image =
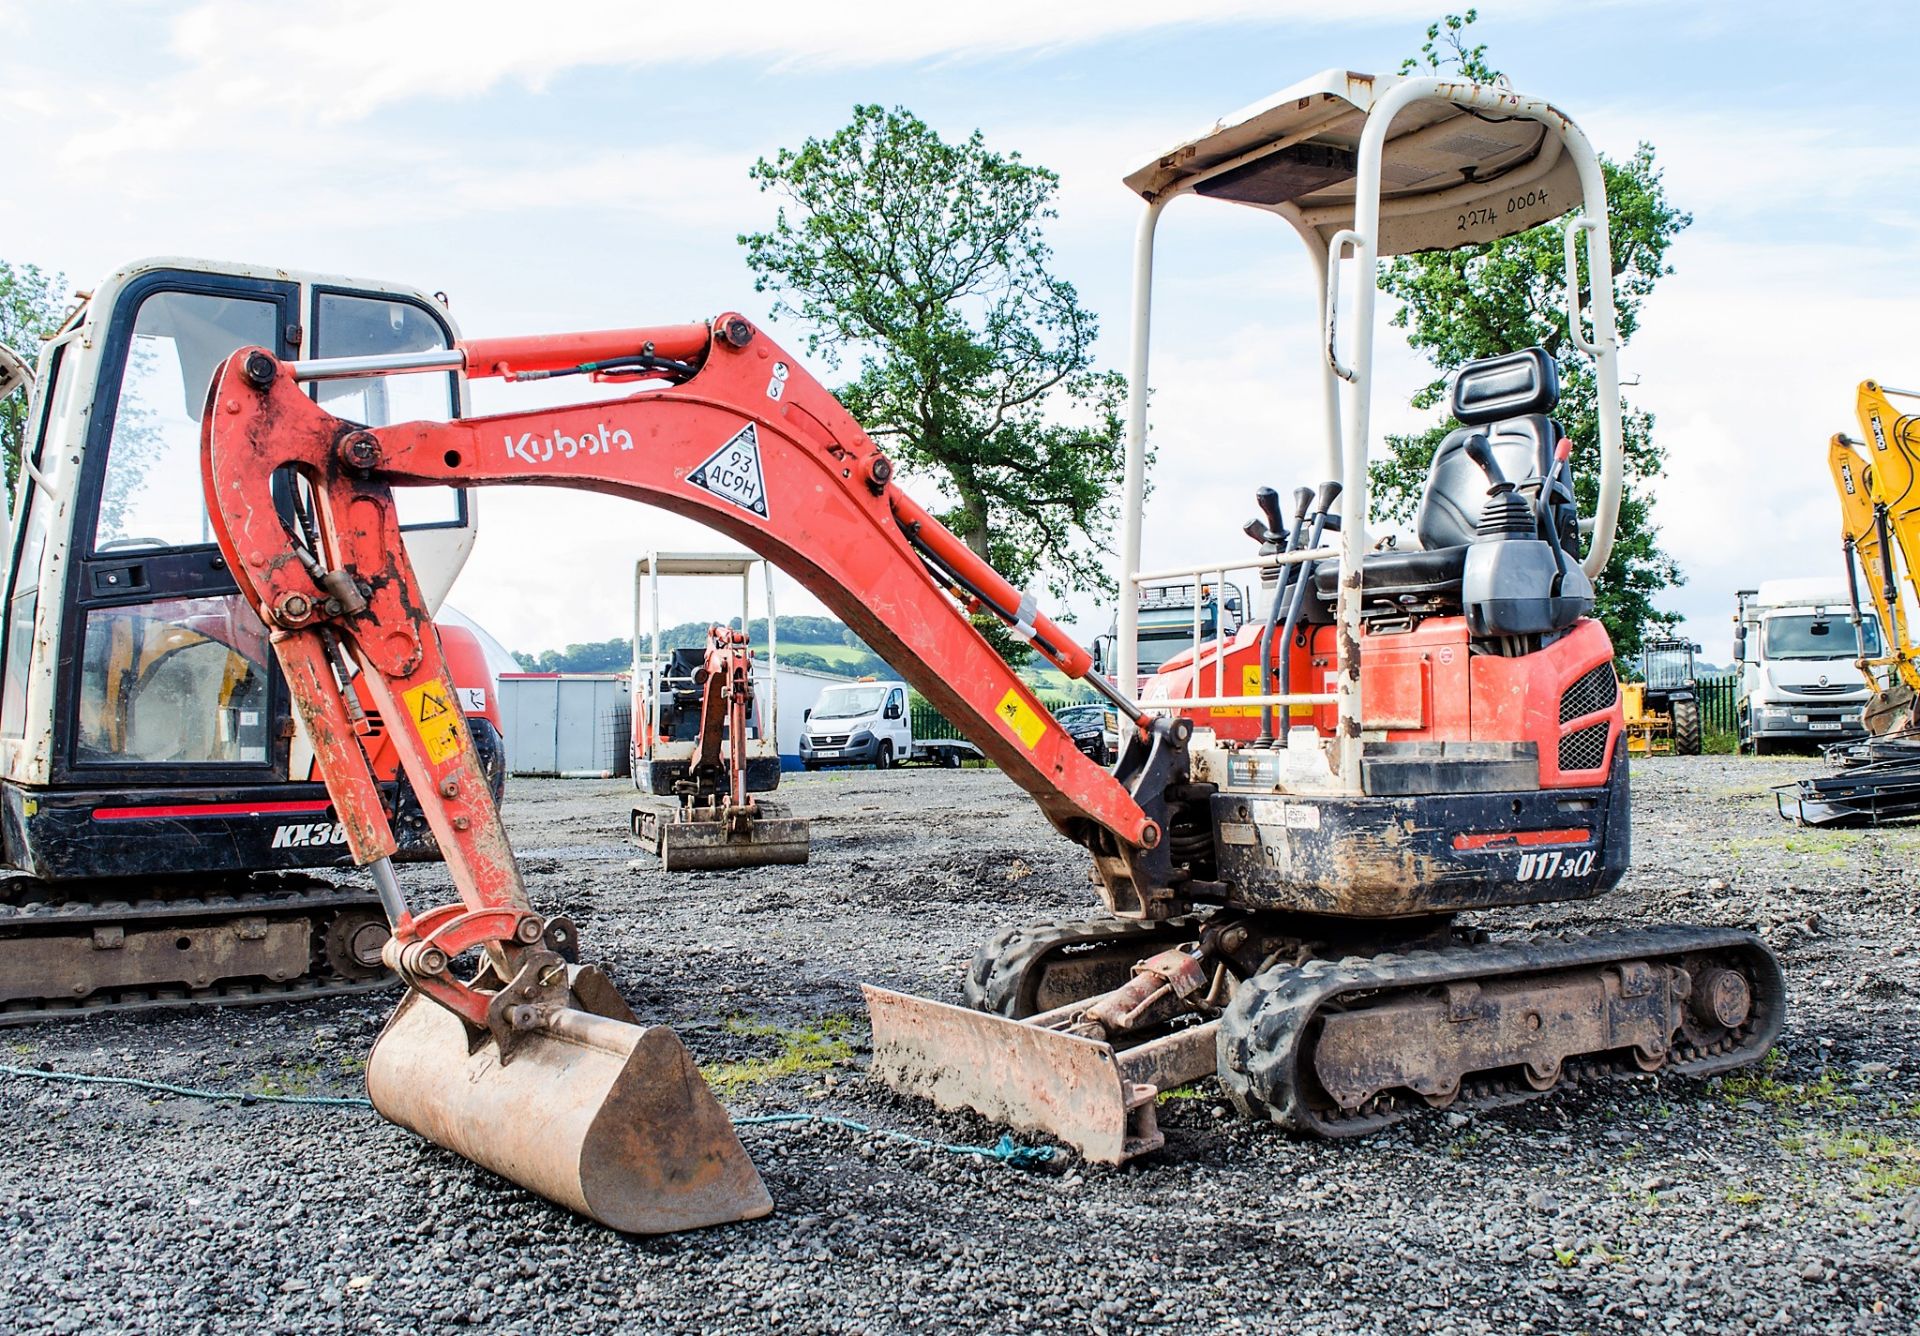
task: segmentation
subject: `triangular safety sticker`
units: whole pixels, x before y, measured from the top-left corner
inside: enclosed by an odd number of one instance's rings
[[[756,426],[749,422],[688,476],[688,481],[763,518],[769,517]]]

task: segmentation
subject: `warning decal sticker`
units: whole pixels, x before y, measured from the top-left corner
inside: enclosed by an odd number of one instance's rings
[[[424,749],[432,763],[439,764],[459,751],[463,746],[461,717],[450,703],[444,689],[438,681],[429,681],[402,694],[403,703],[421,738]]]
[[[1013,730],[1027,749],[1032,751],[1045,731],[1045,724],[1040,715],[1021,698],[1016,689],[1010,688],[996,707],[996,712]]]
[[[689,482],[763,518],[769,515],[766,498],[756,426],[750,422],[687,476]]]

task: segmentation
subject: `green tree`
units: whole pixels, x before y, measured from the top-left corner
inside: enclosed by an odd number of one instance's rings
[[[8,346],[31,367],[38,354],[40,339],[58,328],[64,318],[67,284],[63,275],[46,273],[34,265],[14,266],[0,260],[0,343]],[[17,480],[26,427],[27,406],[25,394],[17,392],[0,397],[0,450],[3,454],[7,492],[11,497]]]
[[[1591,362],[1571,342],[1564,299],[1564,238],[1566,217],[1490,243],[1394,258],[1385,268],[1381,287],[1401,304],[1392,321],[1440,369],[1538,343],[1558,363],[1563,396],[1555,415],[1572,443],[1581,512],[1594,513],[1600,469],[1596,381]],[[1655,440],[1653,415],[1623,404],[1624,486],[1615,543],[1607,566],[1597,580],[1597,614],[1607,626],[1620,657],[1633,658],[1647,629],[1676,620],[1653,607],[1660,590],[1685,582],[1676,562],[1662,548],[1649,508],[1648,486],[1663,474],[1664,450]],[[1615,304],[1621,342],[1635,333],[1642,305],[1659,279],[1673,271],[1665,258],[1672,241],[1693,219],[1669,201],[1652,145],[1642,142],[1624,162],[1601,157],[1608,194]],[[1415,512],[1434,451],[1456,423],[1449,419],[1414,435],[1388,437],[1389,455],[1369,470],[1374,518],[1405,523]],[[1421,54],[1403,63],[1403,75],[1452,69],[1477,82],[1496,82],[1504,77],[1487,63],[1485,44],[1467,45],[1475,10],[1430,25]],[[1413,396],[1416,408],[1434,408],[1446,398],[1446,381],[1438,377]],[[1583,305],[1590,291],[1583,258],[1580,291]]]
[[[849,409],[906,472],[935,479],[953,502],[941,520],[1018,586],[1042,578],[1051,590],[1114,590],[1102,559],[1123,464],[1120,411],[1125,378],[1092,365],[1097,323],[1068,282],[1053,275],[1043,225],[1054,218],[1058,176],[1014,154],[989,151],[980,132],[951,144],[904,108],[862,105],[845,128],[754,164],[751,178],[782,201],[771,231],[740,236],[759,291],[777,293],[772,314],[797,316],[809,325],[808,349],[834,367],[857,357],[858,375],[838,392]],[[1017,643],[1002,635],[996,645],[1017,655]]]

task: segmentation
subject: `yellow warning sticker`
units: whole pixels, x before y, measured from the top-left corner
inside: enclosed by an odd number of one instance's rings
[[[463,741],[460,715],[451,704],[445,691],[438,681],[429,681],[402,694],[403,703],[414,723],[428,757],[432,763],[439,764],[462,749]]]
[[[1241,695],[1257,696],[1262,694],[1261,671],[1258,661],[1243,665]],[[1224,708],[1213,712],[1223,715],[1248,717],[1260,715],[1260,706],[1245,706]],[[1295,704],[1289,707],[1288,714],[1290,719],[1311,720],[1315,707],[1307,704]]]
[[[996,712],[1013,730],[1028,750],[1032,750],[1045,732],[1045,722],[1037,712],[1022,699],[1016,689],[1010,688],[996,707]]]

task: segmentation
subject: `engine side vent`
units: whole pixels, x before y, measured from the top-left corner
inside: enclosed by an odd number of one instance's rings
[[[1610,722],[1603,721],[1566,735],[1560,739],[1558,747],[1559,769],[1563,772],[1575,772],[1597,770],[1605,764]]]
[[[1568,686],[1561,698],[1559,708],[1559,720],[1562,724],[1613,706],[1618,696],[1618,684],[1611,662],[1603,662],[1581,676]]]

